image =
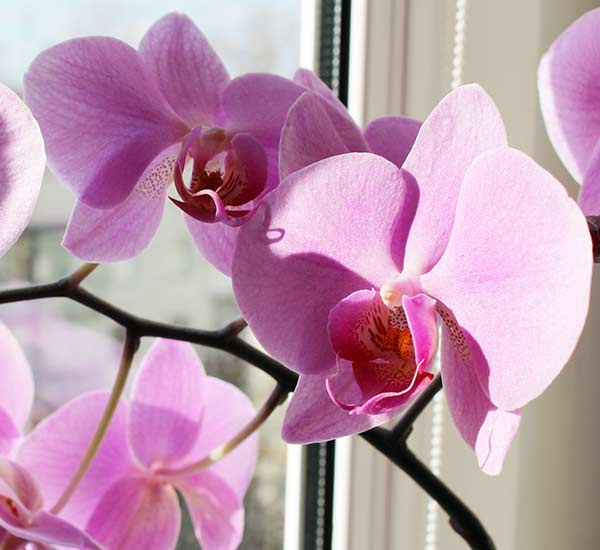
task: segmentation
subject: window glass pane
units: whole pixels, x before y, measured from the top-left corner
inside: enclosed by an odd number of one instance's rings
[[[266,71],[291,76],[298,65],[300,0],[143,0],[56,0],[52,2],[22,1],[0,3],[0,49],[3,59],[0,65],[0,81],[20,93],[23,74],[38,52],[57,43],[76,36],[103,35],[114,36],[136,46],[144,32],[161,16],[174,10],[189,15],[206,35],[233,77],[246,72]],[[218,328],[237,316],[229,280],[202,259],[186,230],[181,214],[175,206],[167,204],[165,217],[159,232],[148,249],[133,261],[103,266],[85,283],[86,287],[113,303],[137,314],[168,322],[175,322],[200,328]],[[35,372],[37,388],[37,401],[33,422],[38,421],[61,404],[82,391],[109,387],[116,372],[122,335],[118,327],[74,304],[56,300],[1,307],[0,316],[14,331],[24,347]],[[74,201],[69,190],[47,172],[40,200],[32,223],[15,247],[0,261],[0,280],[8,285],[18,281],[50,282],[75,268],[79,264],[59,244]],[[283,538],[285,447],[279,434],[283,411],[279,410],[261,431],[260,455],[255,478],[246,500],[246,530],[242,548],[280,550]],[[247,392],[258,408],[273,388],[272,380],[254,368],[215,350],[197,349],[209,373],[231,381]],[[182,532],[179,549],[197,548],[189,525]]]

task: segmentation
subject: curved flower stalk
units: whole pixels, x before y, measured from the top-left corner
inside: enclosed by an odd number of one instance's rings
[[[171,199],[187,214],[186,223],[205,258],[228,275],[238,225],[244,223],[266,195],[278,185],[278,154],[280,134],[288,109],[301,94],[314,88],[352,150],[366,150],[360,130],[339,111],[344,108],[316,77],[303,74],[294,81],[268,74],[249,74],[232,80],[211,46],[190,19],[177,13],[160,18],[146,33],[137,50],[114,38],[92,37],[67,41],[41,53],[26,74],[24,85],[26,99],[39,121],[47,142],[49,166],[79,197],[62,243],[73,254],[88,261],[106,262],[131,258],[147,246],[160,224],[169,185],[174,176],[178,198]],[[189,178],[185,166],[191,166]]]
[[[121,402],[93,463],[60,515],[81,527],[108,548],[130,549],[151,548],[174,548],[180,528],[180,511],[175,489],[181,493],[189,509],[198,539],[204,548],[237,548],[243,531],[243,497],[251,480],[257,455],[257,435],[252,435],[228,455],[205,470],[190,472],[187,466],[196,463],[238,433],[256,413],[248,399],[232,385],[206,375],[191,345],[160,339],[147,354],[134,381],[131,402]],[[18,453],[18,460],[41,480],[41,489],[46,501],[55,501],[62,493],[67,482],[77,467],[106,403],[107,395],[103,393],[82,395],[68,403],[40,424],[25,440]]]
[[[0,255],[4,254],[16,241],[29,222],[35,206],[41,185],[45,164],[44,145],[39,127],[29,110],[16,94],[0,83]]]
[[[582,185],[579,197],[579,204],[586,215],[600,215],[600,100],[597,86],[600,63],[600,9],[594,9],[578,19],[557,38],[543,57],[539,66],[538,81],[541,108],[549,137],[560,158],[575,180]]]
[[[519,423],[519,409],[537,396],[553,381],[571,354],[584,324],[588,306],[592,261],[590,236],[582,213],[557,181],[524,154],[507,147],[504,125],[494,104],[480,87],[469,84],[449,93],[425,120],[402,169],[377,155],[349,153],[320,161],[291,175],[273,192],[263,210],[241,229],[233,267],[234,290],[241,311],[264,348],[302,376],[287,411],[283,434],[289,442],[321,441],[363,431],[398,414],[431,379],[430,366],[437,344],[438,323],[441,327],[441,369],[450,411],[463,438],[474,449],[481,467],[488,474],[497,474]]]

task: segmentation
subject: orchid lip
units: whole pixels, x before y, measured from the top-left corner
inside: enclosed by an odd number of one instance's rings
[[[331,310],[329,318],[329,334],[331,346],[336,354],[336,372],[325,379],[326,389],[331,399],[336,405],[352,414],[376,414],[400,407],[427,384],[433,376],[427,369],[437,346],[437,321],[434,308],[436,301],[422,293],[415,277],[403,275],[393,280],[387,288],[356,291],[342,300]],[[408,296],[404,293],[418,292],[413,296]]]
[[[228,135],[224,129],[215,127],[206,129],[198,127],[191,132],[183,143],[175,169],[174,179],[176,188],[181,200],[172,199],[175,204],[191,217],[206,223],[224,222],[229,225],[238,226],[245,222],[254,209],[254,202],[265,192],[267,181],[267,157],[262,145],[248,134]],[[189,183],[184,182],[183,172],[188,158],[193,159],[192,174]]]
[[[348,403],[337,397],[336,393],[332,385],[332,381],[338,374],[340,370],[339,359],[339,353],[336,357],[336,372],[325,380],[327,394],[337,406],[347,411],[352,415],[367,414],[376,414],[378,405],[387,398],[399,398],[411,392],[414,388],[419,377],[426,378],[433,376],[429,372],[421,372],[421,365],[415,365],[413,374],[409,384],[404,388],[398,391],[386,391],[378,393],[366,399],[362,399],[356,403]]]
[[[0,500],[6,509],[15,519],[20,520],[21,518],[17,505],[13,499],[4,495],[0,495]]]

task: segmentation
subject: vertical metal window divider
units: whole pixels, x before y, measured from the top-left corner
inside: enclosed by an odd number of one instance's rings
[[[333,529],[335,441],[306,445],[304,453],[304,492],[303,545],[304,550],[331,550]],[[318,35],[319,39],[318,66],[318,75],[327,84],[343,103],[347,106],[349,81],[350,33],[351,0],[321,0]]]

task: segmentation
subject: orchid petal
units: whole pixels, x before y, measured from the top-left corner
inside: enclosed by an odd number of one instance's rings
[[[225,171],[224,182],[217,191],[224,203],[234,206],[240,206],[258,197],[265,187],[267,176],[267,159],[264,148],[249,134],[239,133],[234,136],[231,141],[231,146],[225,160]]]
[[[7,531],[13,536],[23,541],[27,541],[85,549],[102,550],[99,546],[80,530],[61,519],[42,510],[42,499],[39,487],[36,481],[24,467],[3,457],[0,461],[0,527]]]
[[[250,134],[260,142],[267,154],[269,165],[269,179],[268,188],[276,187],[278,171],[278,155],[281,132],[289,110],[296,100],[304,93],[311,90],[288,79],[274,75],[257,73],[242,76],[234,79],[226,89],[223,100],[228,129],[231,133],[242,132]],[[318,93],[321,103],[345,145],[351,151],[368,151],[368,147],[360,131],[345,109],[340,110],[338,104],[333,104]]]
[[[336,373],[327,379],[327,390],[332,400],[340,407],[354,414],[376,414],[398,408],[427,386],[432,377],[429,373],[423,373],[434,353],[437,336],[435,316],[435,301],[421,294],[412,298],[404,297],[404,303],[408,304],[411,317],[410,323],[403,307],[388,309],[377,291],[356,291],[340,302],[331,310],[328,327],[332,346],[338,357]],[[346,396],[352,377],[359,389],[359,399]]]
[[[423,371],[435,354],[437,344],[436,301],[421,293],[413,297],[403,296],[401,308],[388,309],[383,302],[378,291],[372,290],[362,290],[353,293],[339,302],[330,312],[328,327],[332,348],[338,356],[347,360],[365,363],[379,358],[392,362],[402,354],[400,350],[391,348],[384,342],[391,325],[396,328],[409,328],[411,335],[409,342],[414,349],[415,361]]]
[[[19,428],[14,423],[12,419],[5,411],[0,408],[0,454],[3,455],[10,456],[15,445],[21,435]]]
[[[462,437],[475,451],[480,468],[489,475],[496,475],[500,473],[505,456],[521,421],[519,411],[505,411],[494,406],[483,392],[475,373],[474,362],[484,360],[471,338],[465,335],[469,352],[456,348],[453,343],[450,329],[445,324],[442,328],[442,355],[441,359],[443,383],[450,413]]]
[[[591,242],[585,218],[557,180],[521,152],[507,148],[485,153],[476,159],[466,174],[458,204],[452,234],[445,253],[432,272],[421,278],[424,288],[453,311],[460,326],[469,333],[480,347],[485,359],[475,365],[481,387],[494,405],[508,411],[520,408],[543,391],[558,374],[571,355],[584,324],[588,308],[592,265]]]
[[[77,257],[89,262],[109,262],[130,259],[147,247],[158,228],[163,214],[167,187],[172,176],[178,145],[164,151],[149,165],[131,193],[122,203],[110,209],[94,209],[78,201],[72,213],[62,245]]]
[[[600,110],[598,106],[600,99],[597,75],[600,62],[600,37],[598,33],[600,22],[600,9],[595,9],[586,13],[565,30],[552,45],[542,59],[538,73],[538,85],[542,112],[550,139],[559,156],[576,181],[582,182],[589,165],[592,154],[600,136]]]
[[[188,453],[196,441],[204,408],[203,400],[205,376],[204,369],[191,344],[161,339],[156,342],[145,356],[133,385],[128,430],[131,448],[138,460],[147,467],[157,465],[166,466],[177,461]]]
[[[278,149],[281,130],[290,107],[306,88],[285,78],[276,75],[259,73],[251,73],[233,79],[224,92],[223,105],[226,117],[226,123],[228,131],[244,132],[254,136],[263,146]]]
[[[319,96],[335,107],[342,113],[347,114],[347,110],[345,106],[327,85],[311,70],[300,68],[294,74],[293,81],[299,84],[311,92]]]
[[[278,182],[269,182],[268,158],[265,149],[251,135],[244,133],[236,133],[227,145],[222,145],[226,135],[221,131],[216,145],[210,141],[210,132],[202,133],[202,127],[197,127],[185,140],[178,157],[174,173],[175,186],[182,200],[171,198],[172,202],[191,217],[205,223],[216,223],[223,222],[232,226],[242,225],[253,212],[257,200],[271,189],[267,186]],[[184,169],[188,154],[194,158],[194,171],[189,187],[184,181]],[[206,168],[206,163],[219,153],[225,153],[220,170],[216,171]],[[209,136],[205,141],[205,135]]]
[[[34,513],[42,508],[42,499],[38,484],[28,471],[23,466],[4,457],[0,457],[0,494],[10,498],[26,509],[28,513]],[[2,517],[6,517],[3,512],[7,511],[2,506]],[[12,520],[15,517],[11,516]]]
[[[420,294],[410,297],[405,295],[402,299],[402,304],[408,325],[411,333],[414,350],[415,360],[420,370],[426,368],[434,357],[437,349],[438,334],[436,316],[436,301],[425,294]]]
[[[295,101],[288,114],[281,135],[279,158],[279,165],[280,179],[282,180],[294,172],[317,161],[339,154],[351,152],[342,140],[327,113],[322,101],[312,93],[305,93]]]
[[[175,112],[191,127],[201,123],[213,125],[218,124],[221,113],[221,97],[229,81],[229,76],[223,64],[204,36],[189,17],[174,12],[161,18],[146,32],[139,46],[140,55],[155,70],[161,91]]]
[[[14,336],[4,324],[0,323],[0,356],[1,360],[0,371],[0,407],[10,418],[17,429],[22,429],[30,414],[33,402],[34,392],[34,384],[32,372],[26,357]]]
[[[213,377],[206,377],[203,382],[204,386],[204,395],[202,399],[204,404],[204,414],[196,443],[194,447],[185,458],[185,463],[200,460],[222,445],[234,438],[254,417],[256,412],[252,404],[246,395],[233,385]],[[242,499],[253,476],[258,453],[258,434],[253,434],[231,452],[210,467],[210,471],[220,475],[222,479],[227,480],[228,486]]]
[[[342,112],[337,109],[325,100],[321,100],[321,103],[341,139],[350,152],[369,152],[369,147],[360,128],[359,128],[346,110]]]
[[[326,385],[329,396],[336,405],[354,415],[374,415],[389,412],[396,414],[416,395],[422,391],[431,382],[433,375],[427,372],[420,372],[416,364],[403,361],[394,363],[384,361],[364,362],[339,360],[335,374],[328,377]],[[359,399],[347,397],[348,389],[354,385],[358,386],[360,393]]]
[[[95,37],[70,40],[45,51],[34,60],[25,77],[24,87],[25,97],[40,125],[46,141],[49,165],[75,192],[81,201],[94,208],[109,208],[123,202],[129,195],[150,163],[166,148],[180,141],[189,129],[173,111],[161,94],[154,76],[141,57],[133,48],[116,39]]]
[[[39,543],[45,545],[53,545],[49,548],[53,548],[57,545],[61,547],[74,548],[78,550],[103,550],[104,547],[99,544],[81,530],[57,516],[42,511],[37,513],[34,517],[30,526],[21,528],[13,527],[8,529],[11,534],[24,540]]]
[[[224,204],[220,196],[214,191],[210,189],[204,189],[195,193],[195,198],[201,198],[202,202],[200,206],[194,204],[190,202],[180,200],[170,197],[171,202],[179,208],[186,214],[203,223],[210,223],[208,224],[223,222],[229,218],[228,214]]]
[[[403,166],[417,181],[419,188],[419,202],[406,247],[404,268],[418,274],[428,272],[441,257],[447,245],[453,223],[460,188],[466,171],[477,155],[490,149],[506,146],[506,134],[499,112],[491,99],[479,85],[467,85],[456,89],[442,100],[423,123],[415,142]]]
[[[364,133],[365,138],[372,152],[385,158],[394,163],[397,167],[402,167],[414,143],[422,124],[421,122],[407,117],[399,116],[384,116],[371,121],[367,127]]]
[[[0,238],[0,255],[4,254],[15,242],[28,224],[34,209],[41,185],[45,164],[44,143],[37,123],[28,109],[15,93],[0,84]]]
[[[186,224],[191,235],[205,259],[227,276],[231,276],[232,263],[236,240],[239,232],[239,228],[222,223],[205,223],[187,215],[185,217]]]
[[[311,92],[321,99],[322,104],[342,140],[350,152],[368,152],[369,148],[360,129],[353,120],[345,106],[326,85],[320,78],[311,71],[304,69],[298,69],[294,75],[293,80],[304,87],[305,90]]]
[[[175,548],[180,528],[181,518],[179,503],[174,489],[169,485],[157,483],[142,477],[129,476],[117,480],[102,497],[86,526],[86,532],[110,549],[128,550],[155,549],[170,549]]]
[[[231,489],[227,480],[210,471],[204,471],[179,481],[175,484],[181,492],[186,502],[193,523],[196,536],[202,547],[207,549],[234,550],[239,546],[242,538],[244,523],[244,515],[243,502],[240,496]]]
[[[360,433],[376,426],[383,424],[398,414],[400,409],[388,410],[383,414],[372,415],[368,414],[351,414],[335,404],[328,395],[326,388],[326,378],[335,371],[333,364],[331,373],[326,372],[322,375],[301,375],[297,386],[292,396],[286,412],[282,433],[283,439],[289,443],[303,444],[326,441],[349,435]],[[360,399],[359,389],[353,377],[346,377],[345,381],[346,387],[341,387],[339,391],[350,399]]]
[[[0,529],[6,530],[14,536],[20,537],[22,532],[26,530],[26,523],[31,520],[32,515],[29,511],[18,499],[4,484],[0,482]]]
[[[592,154],[579,195],[578,201],[583,212],[587,215],[600,215],[600,139]]]
[[[39,481],[44,501],[47,507],[51,507],[62,494],[82,459],[104,410],[108,399],[108,393],[94,393],[83,395],[69,402],[44,420],[29,434],[20,447],[16,459]],[[132,468],[126,437],[126,425],[127,407],[123,402],[118,406],[107,432],[91,465],[85,476],[61,513],[61,517],[79,526],[85,524],[95,505],[114,480],[118,479]]]
[[[329,312],[336,303],[356,290],[381,286],[396,268],[390,250],[402,242],[408,226],[402,215],[406,188],[400,170],[384,159],[370,154],[352,153],[326,159],[293,174],[269,195],[269,202],[240,229],[233,265],[234,290],[240,310],[261,343],[269,352],[294,370],[308,373],[327,372],[336,359],[330,346],[327,330]]]
[[[377,291],[372,290],[361,290],[354,292],[342,300],[331,309],[328,321],[328,330],[333,350],[337,355],[347,360],[364,361],[369,361],[378,357],[381,351],[369,337],[371,332],[378,332],[385,333],[388,325],[389,311],[382,301]]]

